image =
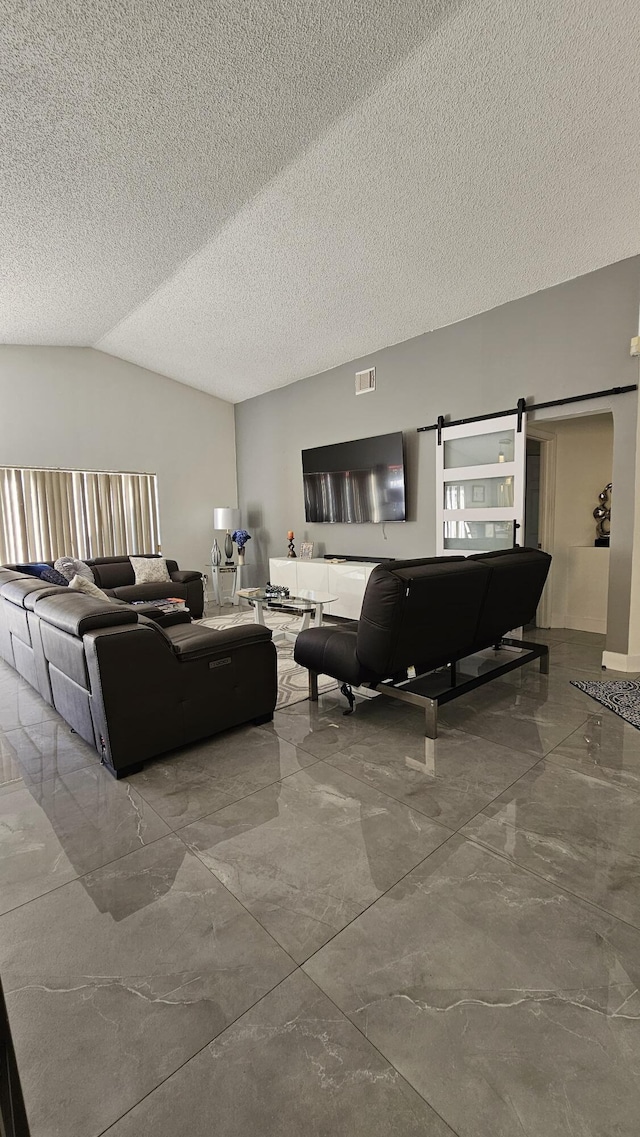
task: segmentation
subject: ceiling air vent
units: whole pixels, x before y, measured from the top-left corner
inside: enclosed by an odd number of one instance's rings
[[[374,391],[376,386],[375,375],[375,367],[355,373],[355,394],[358,395],[369,392]]]

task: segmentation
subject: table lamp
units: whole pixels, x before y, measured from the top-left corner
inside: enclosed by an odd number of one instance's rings
[[[240,510],[236,508],[224,507],[214,507],[214,530],[226,530],[224,548],[227,565],[233,565],[233,544],[230,531],[234,531],[240,527]]]

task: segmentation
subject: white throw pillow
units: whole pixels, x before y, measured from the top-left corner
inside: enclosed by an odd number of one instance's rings
[[[156,583],[161,583],[170,582],[171,578],[166,566],[166,559],[161,557],[153,558],[137,557],[131,556],[129,558],[135,574],[135,584]]]
[[[83,575],[75,574],[69,583],[69,589],[73,589],[92,597],[96,599],[100,599],[108,602],[112,599],[93,582],[88,580]]]
[[[91,568],[84,562],[78,559],[68,556],[63,556],[54,561],[54,568],[64,576],[69,582],[76,574],[94,583],[94,577]]]

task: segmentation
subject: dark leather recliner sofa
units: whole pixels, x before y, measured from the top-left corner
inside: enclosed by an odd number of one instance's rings
[[[277,696],[276,654],[269,629],[253,624],[220,631],[192,624],[184,613],[172,626],[161,626],[125,604],[101,600],[6,569],[0,569],[0,653],[99,755],[116,778],[137,772],[147,759],[245,722],[266,722],[272,718]]]
[[[140,600],[155,600],[170,597],[177,597],[184,600],[192,618],[201,619],[204,609],[202,574],[194,570],[179,570],[177,562],[166,557],[167,570],[172,580],[165,582],[136,584],[134,570],[127,555],[91,559],[86,562],[92,571],[95,583],[108,595],[128,603]],[[9,564],[1,567],[17,572],[21,570],[19,566]],[[156,558],[159,554],[139,554],[148,559]]]
[[[344,691],[353,706],[351,687],[363,685],[425,707],[427,737],[437,737],[437,705],[538,657],[543,671],[549,666],[547,646],[506,639],[507,633],[533,620],[552,559],[542,551],[523,547],[466,557],[444,557],[393,562],[376,566],[368,581],[359,621],[341,625],[327,625],[302,632],[295,643],[295,661],[310,671],[310,699],[317,699],[317,675],[329,675],[342,682]],[[520,648],[510,658],[503,653],[493,667],[489,659],[467,680],[460,677],[457,664],[467,657],[497,645]],[[429,674],[446,667],[448,672],[435,678]]]

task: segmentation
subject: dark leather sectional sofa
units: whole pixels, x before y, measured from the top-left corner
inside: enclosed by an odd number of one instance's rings
[[[61,586],[51,585],[5,567],[0,569],[0,655],[26,679],[95,750],[116,778],[136,772],[148,758],[243,723],[271,720],[277,697],[276,654],[269,629],[253,624],[220,631],[193,624],[185,613],[172,617],[169,626],[163,626],[127,604],[100,600]]]
[[[492,553],[389,562],[376,567],[368,580],[359,621],[310,629],[297,636],[294,659],[310,671],[310,697],[317,700],[317,675],[323,673],[341,681],[352,706],[351,686],[366,686],[424,707],[426,714],[425,731],[428,737],[437,737],[437,706],[488,680],[538,657],[543,670],[547,664],[547,647],[535,643],[519,649],[514,640],[504,639],[509,631],[525,625],[534,618],[552,558],[538,549],[516,548]],[[460,675],[459,661],[500,644],[514,654],[496,653],[496,660],[476,661],[474,675],[465,680]],[[446,674],[432,676],[436,669],[446,669]]]
[[[204,609],[202,575],[194,570],[179,570],[177,561],[166,558],[167,570],[171,578],[170,582],[135,584],[135,574],[128,556],[115,556],[91,559],[86,562],[92,570],[96,585],[109,595],[128,603],[134,600],[153,600],[162,599],[172,596],[184,599],[192,619],[201,619]],[[1,567],[15,571],[20,571],[20,566],[8,564]],[[148,558],[154,558],[158,554],[140,554]],[[42,562],[52,565],[54,562]]]

